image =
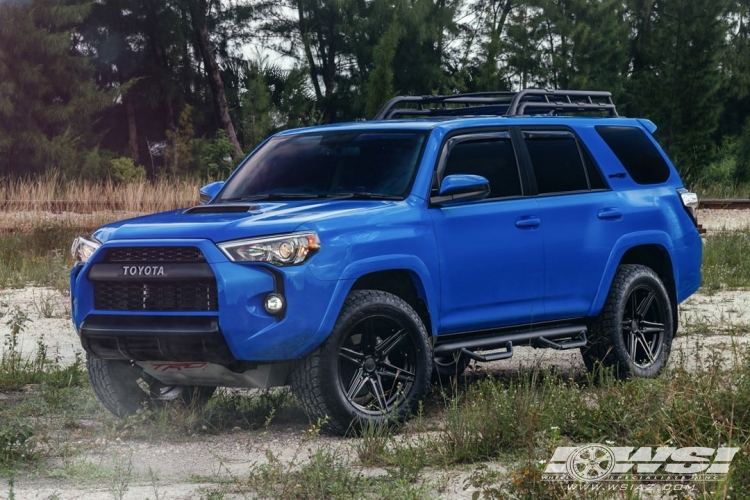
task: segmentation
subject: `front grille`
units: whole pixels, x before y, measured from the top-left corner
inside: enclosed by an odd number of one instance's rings
[[[124,247],[108,249],[106,254],[101,262],[151,262],[155,263],[172,262],[207,262],[200,249],[195,247],[177,247]]]
[[[94,298],[95,308],[99,310],[138,311],[218,311],[217,287],[215,280],[204,280],[161,282],[147,281],[99,282],[94,283]]]
[[[218,298],[217,285],[204,256],[199,248],[191,246],[155,246],[153,247],[120,247],[107,249],[102,261],[93,265],[89,275],[94,285],[94,306],[97,310],[118,311],[181,312],[218,311]],[[177,271],[179,276],[170,279],[168,274],[163,277],[145,275],[142,279],[126,276],[117,271],[113,277],[99,271],[106,271],[115,263],[128,263],[138,267],[161,266],[167,269],[167,273]]]

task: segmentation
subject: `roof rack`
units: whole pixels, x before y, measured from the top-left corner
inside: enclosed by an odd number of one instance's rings
[[[618,115],[609,91],[588,91],[541,89],[525,89],[518,92],[490,92],[432,96],[399,96],[391,99],[373,119],[380,120],[393,119],[397,117],[425,117],[482,116],[554,115],[561,113],[580,113],[605,112],[614,118]]]

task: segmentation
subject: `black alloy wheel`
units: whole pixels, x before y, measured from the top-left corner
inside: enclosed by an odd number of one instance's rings
[[[648,378],[657,376],[666,365],[671,349],[674,334],[673,303],[659,275],[649,267],[636,264],[620,265],[614,278],[604,305],[599,315],[591,324],[588,344],[580,349],[588,371],[595,372],[600,367],[613,367],[615,376],[624,379],[632,376]]]
[[[645,369],[654,365],[659,358],[664,344],[665,326],[667,322],[664,309],[658,300],[656,300],[657,292],[651,285],[641,285],[632,290],[628,299],[622,321],[622,336],[628,356],[635,366],[641,369]]]
[[[417,411],[419,402],[428,391],[432,368],[432,354],[426,329],[420,317],[407,302],[395,295],[380,290],[354,290],[347,298],[331,333],[321,346],[298,362],[291,372],[291,384],[294,394],[312,422],[323,422],[322,430],[333,434],[344,435],[357,432],[365,425],[376,424],[391,425],[399,423]]]
[[[379,414],[392,412],[398,405],[403,403],[405,394],[409,393],[414,384],[416,375],[418,345],[414,338],[408,334],[406,327],[390,317],[373,314],[365,317],[352,327],[339,350],[339,389],[350,404],[364,414]]]

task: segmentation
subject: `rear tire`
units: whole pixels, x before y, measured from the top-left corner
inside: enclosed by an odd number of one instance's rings
[[[581,349],[584,362],[591,373],[601,367],[614,369],[615,376],[621,379],[632,377],[652,378],[657,376],[666,365],[671,349],[674,332],[672,305],[667,290],[658,275],[651,269],[643,265],[627,264],[619,267],[602,310],[592,325],[589,343]]]
[[[440,356],[435,356],[433,364],[433,381],[442,385],[451,385],[453,381],[463,374],[468,366],[471,360],[459,351]]]
[[[390,293],[374,290],[357,290],[350,294],[330,335],[320,347],[297,363],[291,374],[292,391],[312,422],[325,421],[324,431],[339,435],[358,431],[364,425],[372,423],[388,425],[398,423],[417,410],[419,401],[424,397],[429,387],[432,365],[432,358],[426,330],[419,316],[404,300]]]
[[[209,400],[215,391],[217,387],[201,386],[172,386],[163,384],[144,373],[141,368],[126,361],[100,359],[87,355],[87,369],[91,386],[96,396],[109,411],[119,417],[123,417],[135,414],[141,407],[156,408],[169,404],[180,403],[185,405],[201,407]]]

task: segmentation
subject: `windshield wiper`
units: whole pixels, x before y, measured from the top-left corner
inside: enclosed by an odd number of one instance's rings
[[[342,192],[340,193],[333,193],[325,196],[326,198],[341,199],[372,200],[403,200],[403,196],[365,192]]]

